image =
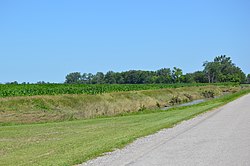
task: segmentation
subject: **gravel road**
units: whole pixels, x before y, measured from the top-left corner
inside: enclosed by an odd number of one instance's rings
[[[196,117],[196,118],[186,121],[172,128],[162,130],[157,133],[137,140],[131,144],[120,150],[117,150],[83,164],[81,166],[167,166],[194,166],[198,165],[207,166],[215,165],[222,166],[250,166],[250,93],[218,109],[206,113]]]

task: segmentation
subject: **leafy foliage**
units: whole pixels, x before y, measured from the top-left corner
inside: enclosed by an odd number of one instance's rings
[[[101,72],[98,72],[94,75],[90,73],[89,74],[85,73],[82,74],[78,72],[69,73],[66,77],[66,79],[65,83],[70,84],[79,84],[77,83],[86,84],[153,84],[155,83],[160,84],[179,83],[184,81],[182,81],[183,75],[182,71],[180,68],[174,67],[172,72],[170,68],[163,68],[156,71],[131,70],[123,72],[117,72],[109,71],[105,74]]]
[[[75,72],[68,74],[66,77],[66,83],[70,83],[68,84],[75,83],[80,83],[82,77],[80,72]]]
[[[246,77],[242,70],[238,67],[233,64],[231,58],[226,56],[227,55],[222,55],[215,58],[213,62],[206,62],[203,64],[204,68],[204,73],[205,71],[209,83],[212,82],[236,82],[245,83]]]

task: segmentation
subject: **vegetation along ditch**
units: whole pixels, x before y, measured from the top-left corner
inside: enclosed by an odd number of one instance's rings
[[[231,85],[202,85],[190,86],[188,83],[187,86],[182,85],[182,86],[171,87],[173,85],[146,85],[143,90],[134,90],[134,88],[129,91],[116,91],[107,93],[95,94],[69,94],[47,95],[23,96],[6,97],[0,98],[0,124],[3,125],[17,124],[34,123],[48,122],[83,119],[105,116],[111,116],[141,111],[148,109],[153,109],[167,107],[199,99],[208,98],[212,98],[215,96],[220,96],[226,93],[233,93],[239,91],[242,87]],[[119,85],[122,87],[131,87],[128,85]],[[139,89],[143,89],[141,85]],[[164,87],[170,87],[172,88],[162,88]]]

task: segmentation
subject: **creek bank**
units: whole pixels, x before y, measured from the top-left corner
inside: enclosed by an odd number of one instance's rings
[[[37,96],[12,97],[6,98],[0,98],[0,125],[4,125],[12,123],[15,124],[40,123],[48,122],[63,121],[85,119],[107,116],[112,116],[121,115],[125,113],[129,113],[142,111],[146,109],[159,109],[165,106],[169,106],[183,103],[184,104],[190,102],[194,105],[199,99],[205,98],[204,94],[214,96],[221,96],[225,92],[239,91],[241,87],[219,86],[210,85],[212,86],[195,87],[197,86],[192,87],[170,88],[158,90],[144,90],[140,91],[118,92],[109,93],[94,95],[88,95],[84,94],[76,95],[55,95],[51,96],[47,95]]]
[[[168,109],[176,107],[189,106],[201,103],[206,101],[209,99],[196,99],[198,100],[194,100],[190,102],[184,103],[178,105],[168,106],[161,108],[161,110],[168,110]]]

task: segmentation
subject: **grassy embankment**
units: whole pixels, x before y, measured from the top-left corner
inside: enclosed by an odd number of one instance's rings
[[[250,92],[250,90],[245,90],[233,94],[229,94],[222,97],[205,102],[197,105],[171,109],[167,111],[144,111],[128,114],[124,116],[111,117],[72,121],[59,122],[55,123],[33,124],[6,126],[0,127],[0,161],[1,165],[71,165],[78,164],[102,154],[103,152],[111,151],[116,148],[120,148],[131,142],[137,138],[153,133],[161,129],[171,127],[181,121],[192,118],[196,115],[220,106],[225,104],[241,96]]]
[[[235,87],[229,86],[219,86],[211,85],[213,86],[208,86],[172,88],[153,90],[130,91],[126,92],[115,92],[92,95],[90,94],[68,94],[60,95],[22,96],[0,98],[0,125],[7,125],[11,124],[51,122],[59,121],[72,120],[91,118],[102,116],[112,116],[126,113],[135,112],[145,109],[153,109],[157,107],[162,107],[170,105],[173,98],[178,98],[180,102],[187,102],[191,100],[204,98],[203,92],[208,91],[212,91],[217,97],[225,92],[235,92],[240,90],[239,86]]]

